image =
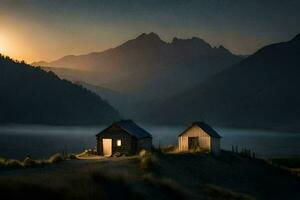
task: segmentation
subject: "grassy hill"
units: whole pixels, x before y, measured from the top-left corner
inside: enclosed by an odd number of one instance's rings
[[[250,158],[246,158],[227,152],[223,152],[218,158],[208,154],[166,154],[156,153],[151,156],[144,156],[112,158],[93,161],[80,160],[68,161],[53,165],[48,165],[44,167],[32,168],[20,170],[0,170],[0,193],[2,198],[13,199],[27,198],[34,199],[151,199],[185,199],[224,200],[234,199],[238,200],[261,199],[300,199],[299,189],[300,179],[296,176],[285,170],[274,167],[262,160]]]

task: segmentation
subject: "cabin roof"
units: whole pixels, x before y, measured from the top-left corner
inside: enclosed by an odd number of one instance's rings
[[[139,126],[134,122],[131,120],[124,120],[116,122],[115,122],[109,127],[105,129],[96,135],[97,136],[102,133],[109,128],[114,125],[116,125],[127,132],[128,133],[133,136],[137,138],[138,139],[146,138],[148,137],[152,138],[151,134],[149,133],[145,130]]]
[[[204,122],[194,122],[193,124],[179,135],[179,137],[184,134],[187,130],[193,126],[197,125],[195,126],[197,126],[207,133],[210,137],[215,138],[221,138],[221,136],[210,126]]]

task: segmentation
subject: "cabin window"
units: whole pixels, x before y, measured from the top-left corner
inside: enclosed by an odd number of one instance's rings
[[[117,146],[121,146],[121,140],[117,140]]]

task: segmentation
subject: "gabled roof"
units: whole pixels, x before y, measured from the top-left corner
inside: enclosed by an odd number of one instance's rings
[[[131,120],[121,120],[123,121],[114,122],[109,128],[114,125],[115,125],[119,127],[131,135],[137,138],[138,139],[146,138],[148,137],[152,138],[151,134],[149,133],[145,130],[136,124],[136,123]],[[106,130],[107,130],[107,128],[105,129],[96,135],[97,136],[102,133]]]
[[[221,136],[210,126],[204,122],[194,122],[191,126],[181,133],[179,136],[183,135],[187,130],[191,128],[191,127],[196,125],[197,126],[207,133],[210,137],[215,138],[221,138]]]

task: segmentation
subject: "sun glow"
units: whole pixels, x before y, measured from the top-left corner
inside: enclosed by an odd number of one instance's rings
[[[19,60],[31,61],[30,58],[31,54],[27,52],[28,50],[28,46],[26,52],[23,47],[25,47],[27,46],[22,43],[21,43],[19,38],[13,34],[0,32],[0,54],[11,57],[11,58]]]
[[[2,54],[6,54],[7,53],[8,41],[6,37],[2,34],[0,32],[0,53]]]

